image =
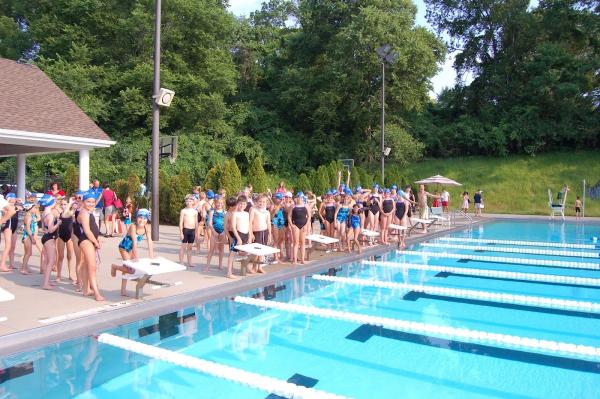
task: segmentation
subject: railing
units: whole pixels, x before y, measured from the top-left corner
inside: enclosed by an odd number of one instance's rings
[[[467,220],[469,224],[472,224],[474,221],[472,217],[465,212],[460,209],[458,209],[451,212],[451,222],[452,226],[456,226],[457,224],[457,216],[461,216]]]

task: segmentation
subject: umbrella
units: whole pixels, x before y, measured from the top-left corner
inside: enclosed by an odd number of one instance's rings
[[[463,185],[453,180],[440,175],[436,175],[422,180],[417,181],[414,183],[421,184],[436,184],[452,186],[461,186]]]

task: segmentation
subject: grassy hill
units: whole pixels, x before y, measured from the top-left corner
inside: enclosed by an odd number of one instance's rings
[[[462,183],[463,187],[448,187],[451,197],[450,209],[459,208],[463,190],[468,191],[471,196],[480,188],[484,193],[485,212],[494,213],[535,214],[548,214],[548,195],[547,190],[551,189],[554,195],[566,183],[571,189],[567,197],[566,215],[574,215],[574,202],[578,194],[582,198],[582,181],[586,179],[588,187],[595,185],[600,181],[600,153],[595,151],[582,151],[578,152],[545,154],[536,156],[512,156],[503,158],[481,157],[470,157],[434,160],[427,160],[413,165],[405,172],[410,182],[438,174],[443,175]],[[585,216],[600,216],[600,199],[592,200],[586,194]],[[431,186],[427,190],[432,192],[441,187]]]

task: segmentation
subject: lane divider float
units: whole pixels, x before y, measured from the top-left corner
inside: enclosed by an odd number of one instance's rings
[[[405,290],[432,295],[439,295],[457,298],[461,298],[481,300],[500,303],[505,303],[556,309],[562,309],[594,313],[600,313],[600,303],[550,297],[546,297],[514,294],[468,289],[444,287],[427,285],[403,283],[343,277],[316,275],[311,276],[315,280],[335,282],[346,284],[370,287],[383,288],[393,290]]]
[[[407,263],[388,262],[363,260],[362,263],[370,265],[407,270],[408,269],[436,272],[442,272],[472,276],[501,278],[519,280],[578,285],[600,287],[600,279],[570,276],[546,274],[514,272],[489,269],[461,268],[462,267],[443,266],[427,265]]]
[[[463,254],[440,252],[414,251],[410,250],[396,250],[397,254],[402,255],[406,255],[427,257],[440,258],[463,259],[488,262],[507,263],[540,266],[545,266],[580,269],[600,270],[600,264],[588,262],[579,262],[556,260],[533,259],[523,258],[509,257],[489,256],[481,255]]]
[[[553,354],[600,361],[600,347],[526,337],[462,328],[375,316],[331,309],[327,309],[311,306],[279,302],[236,296],[233,301],[253,306],[278,310],[284,312],[313,316],[355,323],[372,325],[409,333],[427,335],[433,337],[519,350]]]
[[[442,237],[437,240],[451,242],[469,242],[480,243],[495,244],[508,245],[531,246],[553,247],[558,248],[583,249],[599,249],[600,246],[592,244],[563,243],[552,242],[536,241],[505,240],[479,238],[446,237]]]
[[[286,381],[206,360],[128,339],[104,333],[97,337],[99,342],[162,361],[209,375],[287,398],[341,399],[345,397],[312,388],[303,387]]]
[[[583,252],[559,250],[525,248],[509,247],[487,246],[480,245],[476,246],[468,245],[454,244],[432,243],[425,242],[420,244],[421,246],[426,247],[453,249],[459,249],[473,251],[487,251],[494,252],[513,253],[528,254],[543,255],[588,258],[600,258],[600,253],[596,252]]]

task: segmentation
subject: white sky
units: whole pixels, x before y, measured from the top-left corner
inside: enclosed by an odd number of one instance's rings
[[[433,90],[432,97],[436,97],[445,87],[451,87],[454,85],[456,77],[456,73],[452,66],[454,59],[453,55],[449,53],[444,64],[440,66],[440,70],[436,76],[432,80]],[[230,6],[230,10],[236,15],[247,15],[251,12],[260,8],[263,0],[229,0]],[[430,26],[425,19],[425,6],[423,0],[413,0],[417,7],[417,12],[416,23],[423,26],[430,27]],[[530,0],[530,7],[534,7],[538,4],[538,0]]]

